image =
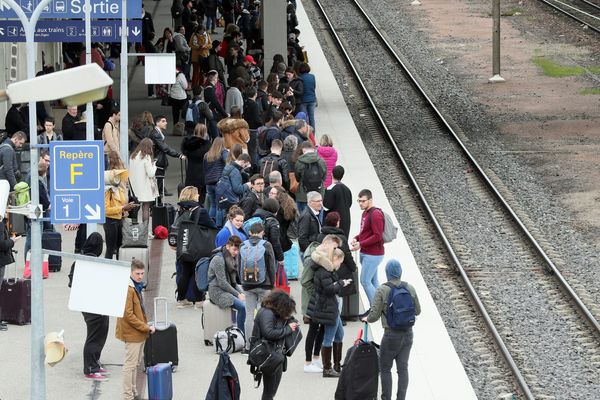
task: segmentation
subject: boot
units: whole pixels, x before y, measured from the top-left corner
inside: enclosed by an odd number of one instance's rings
[[[321,357],[323,365],[323,377],[330,377],[335,378],[339,377],[339,373],[336,372],[332,367],[332,362],[331,364],[332,356],[332,347],[322,347],[321,352]]]
[[[342,372],[341,371],[341,365],[342,353],[343,343],[341,342],[334,342],[333,345],[333,369],[338,373]]]

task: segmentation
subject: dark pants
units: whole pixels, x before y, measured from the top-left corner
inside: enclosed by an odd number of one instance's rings
[[[178,100],[176,99],[170,98],[170,103],[172,108],[173,126],[177,123],[178,123],[181,116],[181,112],[183,108],[186,104],[187,103],[187,99]]]
[[[77,231],[75,241],[75,253],[81,253],[81,250],[87,238],[87,225],[85,224],[80,224]]]
[[[107,216],[104,226],[105,235],[106,249],[105,258],[112,259],[114,254],[118,259],[118,251],[121,246],[122,242],[122,220],[109,218]]]
[[[91,374],[99,371],[100,366],[100,357],[108,335],[109,327],[109,317],[97,314],[82,312],[87,328],[87,335],[83,350],[84,369],[83,367],[84,374]]]
[[[379,363],[382,388],[381,400],[392,400],[392,382],[391,369],[395,360],[398,377],[398,388],[396,400],[405,400],[409,379],[408,372],[408,361],[411,348],[413,341],[413,333],[412,328],[406,331],[386,329],[381,342]]]
[[[180,275],[177,280],[177,301],[184,300],[186,297],[186,295],[190,281],[190,279],[195,279],[195,263],[191,262],[176,261],[181,264]],[[200,291],[194,283],[194,296],[197,302],[205,300],[204,292]]]
[[[166,167],[157,166],[157,168],[155,174],[157,181],[157,185],[159,196],[160,198],[161,196],[161,203],[162,201],[162,197],[164,197],[164,182],[166,174]]]
[[[312,361],[313,355],[318,356],[320,352],[324,337],[324,325],[316,323],[311,323],[306,337],[305,348],[305,361],[309,362]]]
[[[273,400],[276,393],[279,385],[281,381],[283,370],[283,363],[275,370],[273,374],[269,375],[263,375],[263,391],[262,395],[261,400]]]

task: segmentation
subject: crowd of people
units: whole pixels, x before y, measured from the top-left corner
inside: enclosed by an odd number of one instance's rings
[[[352,252],[359,251],[360,281],[371,307],[361,318],[371,323],[382,317],[386,331],[382,345],[381,370],[384,400],[391,398],[391,365],[396,359],[400,373],[399,393],[405,392],[408,380],[407,365],[413,330],[394,330],[385,325],[385,307],[391,287],[379,285],[377,272],[384,256],[384,213],[375,206],[371,190],[361,189],[356,200],[363,211],[358,234],[350,238],[352,193],[342,181],[345,172],[331,136],[315,131],[316,81],[299,43],[294,1],[288,4],[288,54],[275,56],[270,66],[263,61],[260,34],[260,1],[174,0],[171,10],[175,28],[166,27],[156,42],[152,15],[143,10],[143,41],[138,50],[146,52],[171,52],[176,54],[176,82],[170,86],[148,85],[148,96],[161,98],[171,109],[171,118],[146,111],[134,117],[130,127],[121,127],[119,107],[115,102],[101,103],[98,138],[105,142],[106,221],[104,225],[105,257],[116,258],[122,241],[123,220],[128,216],[148,224],[154,204],[160,204],[173,194],[165,187],[164,179],[171,157],[185,162],[185,177],[178,194],[178,213],[217,233],[210,262],[206,294],[194,285],[193,302],[188,299],[188,285],[195,278],[197,261],[178,260],[177,307],[187,308],[209,300],[219,307],[235,309],[237,326],[247,336],[243,353],[248,354],[257,340],[266,339],[285,345],[287,339],[301,327],[294,317],[296,302],[277,287],[276,276],[284,264],[285,254],[297,245],[300,249],[302,294],[301,309],[303,322],[307,325],[304,372],[340,377],[345,322],[341,317],[342,306],[359,291],[353,277],[358,266]],[[116,336],[127,344],[123,375],[123,399],[135,398],[135,367],[141,357],[144,339],[154,331],[147,323],[142,298],[143,263],[136,261],[132,265],[125,316],[118,321]],[[84,375],[93,380],[106,380],[106,371],[99,361],[108,330],[108,320],[95,315],[83,313],[89,331],[84,352]],[[75,107],[69,107],[62,123],[62,133],[54,132],[54,120],[46,116],[38,142],[85,139],[86,117]],[[17,129],[0,147],[0,178],[9,180],[12,190],[19,179],[14,153],[26,141],[26,134]],[[67,225],[66,230],[78,230],[75,251],[98,256],[102,253],[102,237],[96,233],[87,238],[85,225]],[[275,397],[286,363],[263,377],[263,400]],[[47,181],[48,152],[40,151],[40,196],[50,208]],[[401,265],[392,259],[385,268],[390,283],[401,285]],[[184,131],[179,149],[169,146],[164,139],[178,125]],[[120,138],[128,131],[128,169],[121,158]],[[6,236],[0,243],[0,256],[11,253],[12,241]],[[211,36],[220,25],[224,27],[224,40],[213,40]],[[411,286],[411,292],[418,308],[418,298]],[[248,267],[252,259],[256,269]]]

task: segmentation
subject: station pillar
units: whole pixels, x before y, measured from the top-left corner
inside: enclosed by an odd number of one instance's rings
[[[264,41],[264,65],[263,72],[266,78],[273,62],[273,56],[280,53],[287,61],[287,2],[280,0],[264,0],[261,4],[262,34]]]

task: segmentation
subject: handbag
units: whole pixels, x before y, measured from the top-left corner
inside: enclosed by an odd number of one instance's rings
[[[142,248],[146,248],[148,244],[148,229],[149,225],[148,221],[144,222],[133,223],[131,219],[127,218],[124,218],[122,224],[122,243],[121,247],[127,248],[128,247]]]
[[[275,279],[275,287],[286,292],[289,296],[290,292],[290,288],[288,284],[287,276],[285,271],[284,264],[283,262],[278,262],[277,265],[277,269]]]
[[[203,226],[198,224],[200,214],[199,209],[196,215],[192,220],[193,210],[184,212],[177,220],[177,248],[176,253],[178,261],[197,263],[200,258],[210,256],[215,247],[214,245],[216,236],[219,230]]]
[[[249,353],[247,362],[251,367],[251,371],[255,376],[256,381],[256,375],[259,375],[258,383],[260,386],[260,377],[263,373],[269,375],[274,373],[277,368],[284,362],[285,357],[283,353],[283,349],[274,342],[264,339],[259,340],[254,343]]]
[[[238,328],[234,326],[230,327],[225,329],[227,330],[217,332],[214,336],[215,351],[217,354],[224,351],[230,354],[241,351],[245,345],[245,338],[243,332]]]

